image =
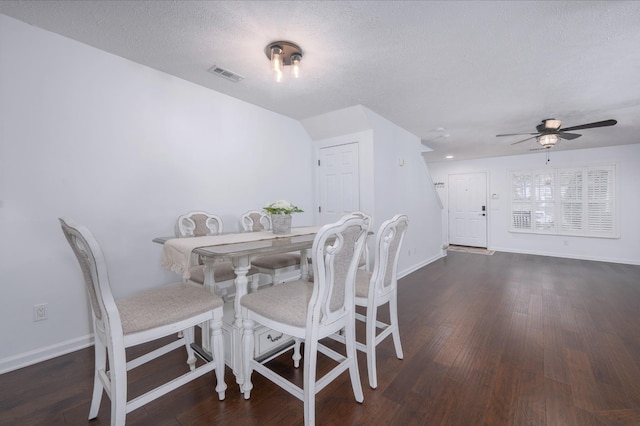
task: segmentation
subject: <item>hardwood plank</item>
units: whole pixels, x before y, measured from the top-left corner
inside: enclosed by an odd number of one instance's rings
[[[604,408],[604,404],[595,379],[589,360],[585,353],[566,348],[565,352],[568,360],[570,381],[574,405],[587,411],[593,412]]]
[[[535,424],[581,426],[640,425],[640,314],[640,266],[634,266],[498,252],[491,256],[455,252],[399,280],[399,320],[405,359],[397,360],[390,338],[378,347],[378,389],[369,388],[365,354],[359,353],[358,360],[364,396],[362,405],[355,401],[347,373],[316,395],[317,424],[490,425],[514,425]],[[87,422],[92,384],[93,348],[88,348],[0,376],[0,425],[109,425],[109,399],[104,395],[97,420]],[[202,377],[127,415],[127,425],[288,425],[303,423],[303,403],[254,372],[251,400],[243,400],[230,369],[226,369],[227,399],[218,402],[213,373]],[[129,392],[138,395],[161,380],[178,374],[186,369],[184,352],[178,350],[130,373]],[[272,361],[274,367],[301,385],[301,369],[292,369],[289,352]],[[334,363],[320,356],[317,367],[325,373]],[[130,351],[130,355],[150,347],[145,345]],[[384,308],[379,315],[389,315]]]
[[[544,380],[546,423],[549,425],[577,425],[576,413],[573,404],[573,400],[571,390],[571,386],[565,383],[546,378]]]

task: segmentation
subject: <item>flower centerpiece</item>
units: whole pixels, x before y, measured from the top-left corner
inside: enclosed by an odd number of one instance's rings
[[[272,227],[273,234],[287,234],[291,233],[291,213],[304,212],[300,208],[285,200],[279,200],[274,202],[273,202],[264,207],[264,210],[271,215]]]

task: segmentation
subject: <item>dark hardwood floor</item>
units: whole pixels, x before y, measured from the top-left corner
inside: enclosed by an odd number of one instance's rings
[[[491,256],[451,252],[445,257],[400,280],[399,298],[401,334],[405,358],[396,360],[391,339],[378,346],[378,389],[369,389],[364,354],[358,355],[365,400],[361,405],[354,400],[347,372],[317,395],[317,424],[334,425],[640,425],[640,266],[502,253]],[[97,421],[87,422],[92,382],[93,349],[86,349],[0,376],[0,425],[109,425],[109,400],[105,395]],[[227,398],[220,403],[213,389],[213,373],[203,377],[127,415],[128,425],[290,425],[303,423],[303,403],[257,374],[253,375],[254,388],[250,400],[242,399],[230,370],[226,368]],[[157,380],[175,375],[186,368],[184,351],[177,351],[130,373],[130,395],[140,394]],[[272,362],[300,383],[300,373],[292,369],[288,353]],[[318,365],[324,372],[331,363],[322,357]]]

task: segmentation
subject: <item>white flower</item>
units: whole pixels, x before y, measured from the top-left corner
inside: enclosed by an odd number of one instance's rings
[[[289,214],[297,212],[302,212],[304,211],[286,200],[280,200],[273,202],[264,207],[264,210],[271,214]]]

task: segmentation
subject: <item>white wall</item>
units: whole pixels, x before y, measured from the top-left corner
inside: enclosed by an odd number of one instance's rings
[[[447,214],[448,176],[457,173],[487,172],[489,176],[488,194],[498,193],[499,200],[489,200],[488,221],[488,247],[500,251],[539,254],[552,256],[635,264],[640,264],[640,222],[637,215],[640,210],[640,192],[637,187],[640,180],[640,144],[614,147],[565,151],[551,151],[549,167],[568,167],[572,166],[605,163],[616,163],[618,168],[619,184],[618,208],[620,215],[620,238],[614,239],[513,233],[508,231],[509,219],[508,214],[509,204],[508,171],[523,168],[544,168],[546,163],[545,153],[462,161],[429,163],[428,167],[434,181],[445,182],[445,188],[438,190],[445,205],[443,212],[444,229],[448,229]]]
[[[441,209],[438,199],[432,189],[428,171],[421,154],[422,145],[419,138],[372,111],[365,108],[373,129],[374,139],[374,166],[375,210],[376,226],[398,213],[406,213],[409,218],[409,227],[406,233],[398,266],[398,270],[401,276],[441,257],[441,225],[440,221]]]
[[[372,215],[375,229],[384,221],[399,213],[407,214],[410,222],[403,246],[398,267],[399,275],[403,276],[441,257],[441,240],[440,205],[436,195],[432,189],[427,169],[420,152],[422,148],[419,138],[363,106],[355,106],[303,120],[303,124],[314,140],[316,155],[320,148],[354,142],[359,142],[360,192],[360,209]]]
[[[114,295],[120,297],[153,285],[176,280],[177,275],[159,268],[161,247],[151,242],[155,236],[172,234],[176,216],[191,209],[204,209],[222,215],[227,230],[238,229],[239,214],[285,197],[306,211],[294,216],[294,225],[313,224],[311,149],[310,138],[298,122],[110,54],[0,15],[0,342],[0,372],[90,344],[90,315],[80,270],[60,230],[57,218],[64,215],[86,225],[99,241],[107,258]],[[49,320],[32,322],[33,304],[49,303]]]

